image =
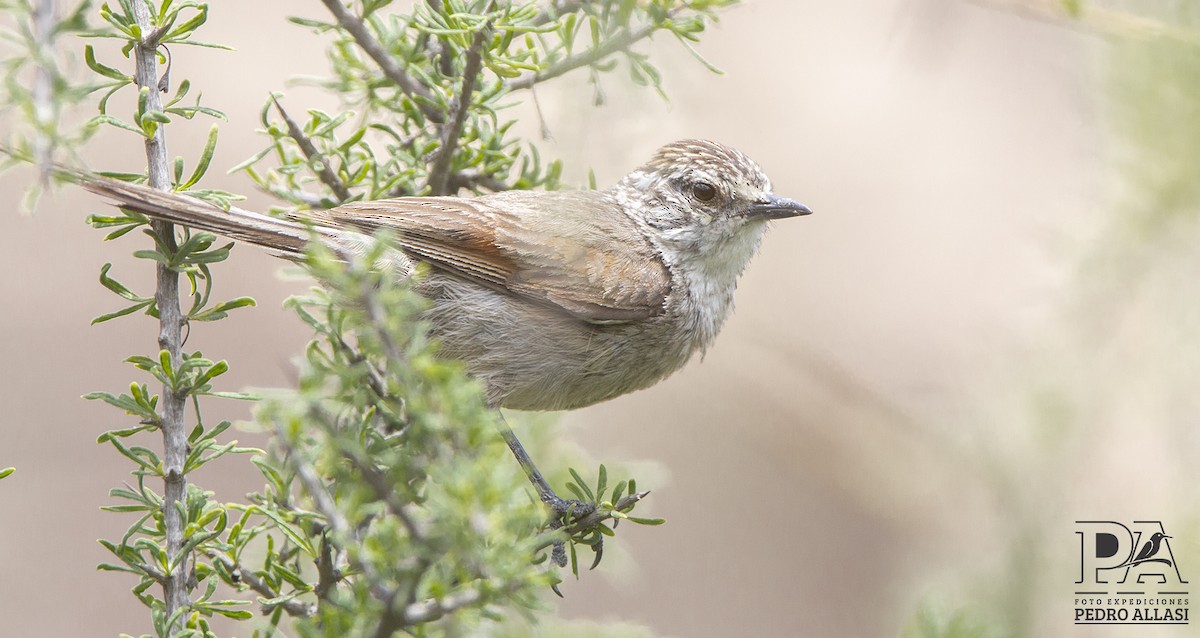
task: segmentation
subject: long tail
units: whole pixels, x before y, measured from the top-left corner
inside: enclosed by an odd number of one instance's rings
[[[85,176],[78,179],[80,185],[87,190],[114,200],[120,206],[154,218],[181,224],[197,229],[212,232],[232,239],[245,241],[283,252],[285,256],[301,255],[312,237],[312,230],[303,224],[235,208],[226,210],[204,201],[178,194],[160,191],[149,187],[95,176]],[[335,240],[341,233],[330,228],[313,227],[330,244],[340,243]]]

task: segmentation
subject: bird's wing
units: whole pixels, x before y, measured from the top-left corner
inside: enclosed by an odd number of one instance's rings
[[[1134,562],[1150,557],[1152,554],[1152,548],[1153,550],[1152,542],[1148,541],[1144,545],[1140,552],[1136,556],[1134,559]]]
[[[512,191],[475,199],[451,198],[404,198],[348,204],[319,214],[318,222],[370,233],[385,229],[391,232],[400,248],[413,257],[472,280],[509,291],[538,303],[553,305],[587,322],[604,323],[633,321],[661,314],[671,283],[666,265],[632,222],[611,199],[595,191],[539,193]]]

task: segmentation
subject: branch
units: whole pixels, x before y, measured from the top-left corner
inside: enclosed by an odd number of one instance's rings
[[[493,192],[510,190],[514,187],[490,174],[485,173],[477,169],[468,169],[453,173],[449,180],[449,187],[452,192],[462,189],[473,189],[478,186]]]
[[[450,77],[454,76],[453,59],[448,50],[445,36],[438,36],[427,46],[431,60],[436,62],[439,71],[443,76]],[[436,13],[444,16],[446,12],[443,0],[428,0],[426,2],[430,9]]]
[[[356,454],[343,451],[343,455],[356,467],[363,476],[367,483],[392,514],[400,520],[414,541],[421,544],[425,544],[427,540],[416,522],[406,509],[404,504],[397,500],[393,489],[388,483],[385,475]],[[421,562],[425,562],[423,557]]]
[[[584,516],[573,521],[562,529],[569,535],[573,536],[596,526],[608,519],[613,518],[612,511],[626,512],[648,495],[649,490],[625,496],[616,503],[611,511],[607,511],[598,508]]]
[[[315,161],[319,167],[317,174],[321,181],[334,192],[341,204],[347,201],[353,196],[333,171],[326,159],[283,108],[273,93],[271,99],[288,128],[288,134],[298,145],[310,163]]]
[[[238,563],[217,551],[209,549],[204,552],[211,559],[219,562],[240,581],[268,600],[279,597],[280,593],[276,591],[265,581],[251,571],[245,569]],[[307,604],[295,599],[291,599],[273,606],[282,607],[286,613],[294,617],[309,617],[315,614],[316,610],[314,605]]]
[[[330,527],[334,532],[344,536],[346,540],[350,540],[351,528],[345,517],[338,508],[313,467],[305,460],[299,457],[288,441],[287,435],[276,421],[276,431],[279,443],[290,457],[297,476],[313,500],[318,512],[326,518]]]
[[[479,604],[485,599],[484,586],[476,585],[441,597],[408,604],[401,610],[393,610],[394,596],[384,601],[388,605],[374,635],[378,638],[391,636],[397,631],[406,627],[432,622],[461,609]],[[519,585],[515,583],[508,583],[500,587],[501,592],[516,589]]]
[[[538,14],[532,21],[535,26],[541,26],[550,22],[564,15],[578,11],[591,0],[551,0],[547,6],[540,10]]]
[[[477,604],[483,599],[483,592],[481,587],[473,587],[468,589],[448,595],[438,599],[432,599],[410,604],[405,607],[402,615],[404,624],[409,626],[433,621],[462,608]]]
[[[318,574],[318,581],[314,589],[319,601],[327,601],[329,595],[333,588],[342,577],[341,573],[335,567],[332,545],[326,535],[322,535],[320,555],[316,563]]]
[[[412,98],[420,110],[430,121],[441,124],[444,120],[444,115],[431,104],[436,101],[434,94],[405,71],[385,49],[380,42],[369,33],[362,19],[352,14],[340,0],[321,0],[327,9],[333,14],[341,27],[349,33],[368,56],[373,59],[386,76],[398,86],[400,90]]]
[[[1149,17],[1142,16],[1132,12],[1107,8],[1091,3],[1074,15],[1065,6],[1064,2],[1041,0],[971,0],[973,4],[992,9],[1006,11],[1020,16],[1054,24],[1079,25],[1092,29],[1104,36],[1127,37],[1147,39],[1161,37],[1192,45],[1200,44],[1200,33]]]
[[[471,45],[467,51],[461,88],[451,107],[451,118],[449,123],[443,127],[441,144],[435,153],[427,180],[427,185],[434,196],[451,194],[448,188],[451,162],[464,126],[467,113],[470,109],[472,96],[482,67],[482,48],[487,35],[490,30],[490,25],[486,25],[474,34]]]
[[[520,77],[506,82],[505,87],[508,91],[528,89],[541,82],[558,77],[579,68],[596,64],[608,56],[623,50],[648,37],[662,27],[662,23],[651,23],[631,31],[626,31],[599,45],[594,48],[566,58],[538,72],[524,74]],[[666,19],[670,18],[674,12],[668,12]]]
[[[338,347],[352,364],[362,366],[367,374],[367,384],[380,399],[390,398],[383,375],[374,364],[359,352],[350,346],[340,335],[334,334],[327,335],[332,347]]]
[[[165,617],[169,619],[190,605],[187,588],[187,561],[180,556],[184,545],[182,516],[177,504],[185,502],[186,480],[183,470],[188,448],[184,417],[186,394],[175,390],[165,382],[162,391],[162,422],[160,426],[164,445],[162,468],[165,487],[162,507],[167,546],[165,553],[177,562],[163,582]],[[156,283],[155,302],[159,315],[159,348],[168,352],[173,367],[180,365],[184,318],[179,303],[178,274],[159,261],[156,267]],[[171,191],[171,173],[165,138],[165,126],[159,125],[153,136],[145,139],[149,183],[151,187],[164,191]],[[158,85],[157,53],[154,45],[141,43],[136,48],[136,81],[138,86],[148,90],[147,110],[161,112],[163,107]],[[174,251],[178,248],[173,224],[157,220],[152,222],[152,228],[164,251]],[[145,0],[131,2],[135,18],[143,33],[154,32],[150,9]],[[169,633],[173,633],[181,620],[176,620]]]
[[[33,7],[33,43],[36,48],[36,70],[31,94],[32,106],[32,117],[35,127],[35,135],[32,154],[39,173],[39,183],[43,188],[47,186],[52,171],[54,144],[49,132],[56,125],[55,118],[53,79],[49,68],[52,63],[56,17],[54,11],[54,0],[41,0]]]

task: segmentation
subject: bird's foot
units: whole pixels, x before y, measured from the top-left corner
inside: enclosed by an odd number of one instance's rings
[[[595,512],[597,507],[595,503],[586,503],[582,501],[571,499],[572,500],[563,499],[553,492],[549,492],[541,495],[542,500],[552,512],[552,527],[556,528],[560,527],[574,519],[582,518]],[[553,525],[555,521],[558,525]]]
[[[596,504],[572,499],[563,499],[552,492],[542,494],[541,499],[551,511],[548,527],[553,530],[561,529],[568,526],[572,523],[595,512],[597,508]],[[552,545],[551,561],[560,567],[567,567],[568,559],[564,541],[557,541]]]

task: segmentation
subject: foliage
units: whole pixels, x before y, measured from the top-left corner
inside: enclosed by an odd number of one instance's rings
[[[13,164],[18,157],[36,164],[40,178],[27,191],[23,204],[24,210],[31,210],[49,180],[53,158],[60,152],[71,153],[89,138],[94,129],[90,127],[71,129],[62,125],[63,114],[84,100],[92,90],[91,86],[74,83],[63,60],[57,57],[55,43],[65,37],[86,31],[89,3],[82,2],[65,16],[56,18],[49,3],[30,0],[0,0],[0,12],[11,15],[11,28],[0,27],[0,72],[3,78],[3,89],[0,93],[0,107],[9,117],[13,129],[10,133],[9,145],[13,152],[0,163],[0,169]]]
[[[331,39],[328,47],[332,76],[308,80],[341,97],[350,110],[335,114],[310,109],[305,118],[291,118],[273,95],[262,108],[262,125],[272,144],[236,168],[244,169],[258,185],[296,206],[328,206],[348,200],[472,191],[558,187],[561,167],[558,161],[543,162],[534,144],[507,137],[515,121],[503,113],[521,91],[575,70],[587,70],[599,96],[601,77],[623,65],[635,82],[660,90],[660,75],[645,56],[628,47],[660,30],[670,33],[686,46],[697,40],[716,9],[733,4],[735,0],[557,1],[541,8],[537,3],[482,0],[436,0],[416,3],[410,16],[384,12],[393,4],[390,0],[363,2],[361,22],[332,1],[324,2],[337,15],[330,21],[292,18],[293,22]],[[270,156],[278,165],[264,170],[259,163]]]
[[[576,471],[569,488],[583,501],[572,515],[548,520],[496,435],[497,414],[486,407],[479,386],[455,364],[438,359],[419,316],[424,302],[395,277],[373,268],[387,249],[382,237],[368,255],[331,255],[316,244],[304,262],[324,287],[288,303],[315,332],[297,388],[268,395],[257,410],[258,421],[276,434],[268,451],[244,448],[226,438],[231,423],[205,423],[200,397],[250,399],[249,395],[217,389],[227,362],[183,349],[181,330],[255,304],[251,298],[214,299],[214,270],[232,251],[214,236],[124,211],[89,216],[87,220],[114,241],[140,229],[153,244],[132,254],[153,264],[158,278],[155,292],[139,292],[120,282],[106,263],[99,283],[122,299],[121,306],[94,319],[100,323],[138,312],[159,319],[159,349],[125,359],[144,375],[125,391],[87,394],[135,418],[98,438],[132,463],[132,482],[110,492],[116,502],[103,509],[133,516],[121,539],[100,541],[114,557],[99,568],[134,575],[133,594],[149,609],[155,636],[214,636],[213,617],[254,622],[253,635],[274,635],[289,615],[299,635],[456,635],[514,609],[528,613],[555,582],[568,551],[576,574],[576,545],[600,551],[619,520],[661,524],[627,514],[641,496],[632,480],[610,483],[604,465],[591,486]],[[315,82],[342,97],[348,110],[332,114],[310,109],[298,123],[273,94],[262,112],[268,147],[236,168],[290,206],[329,206],[352,199],[558,186],[560,164],[542,159],[533,144],[507,137],[513,123],[503,109],[537,84],[577,70],[589,72],[599,97],[601,76],[623,66],[634,82],[659,90],[660,74],[633,45],[657,32],[668,32],[690,49],[718,10],[735,0],[556,0],[546,3],[470,0],[430,0],[398,14],[389,0],[361,0],[351,9],[336,0],[324,0],[332,20],[292,20],[329,41],[330,77]],[[99,126],[124,131],[147,148],[148,172],[88,171],[127,181],[146,182],[228,207],[240,196],[200,185],[211,166],[220,130],[214,123],[196,161],[168,158],[163,130],[198,117],[225,120],[223,112],[202,102],[189,79],[172,80],[169,46],[228,47],[196,37],[210,14],[206,2],[122,0],[98,7],[99,27],[86,1],[56,24],[37,0],[0,3],[20,27],[9,36],[17,52],[5,59],[6,105],[19,109],[27,126],[6,145],[6,156],[38,163],[46,177],[74,174],[54,167],[55,154],[70,156]],[[243,502],[228,502],[186,480],[196,469],[232,454],[250,455],[266,486]],[[103,49],[84,43],[81,54],[92,80],[77,83],[54,57],[66,34],[117,41],[127,61],[106,59]],[[65,108],[93,98],[97,111],[84,128],[68,135],[60,124]],[[141,439],[152,431],[162,434],[163,448],[154,450]],[[24,90],[23,77],[40,78],[34,89]],[[257,615],[243,592],[257,593]]]
[[[950,612],[929,601],[925,601],[901,634],[902,638],[1003,638],[1008,635],[995,629],[995,625],[985,622],[979,612],[961,609]]]

